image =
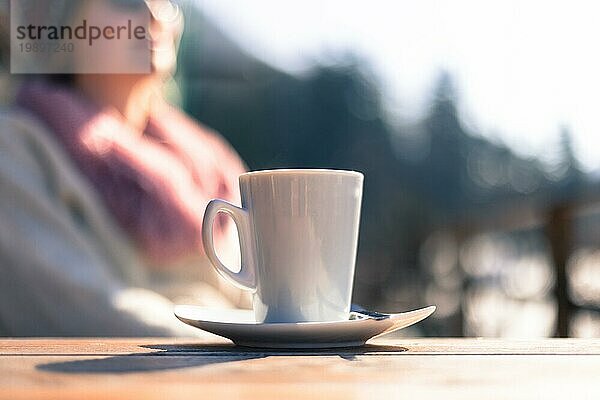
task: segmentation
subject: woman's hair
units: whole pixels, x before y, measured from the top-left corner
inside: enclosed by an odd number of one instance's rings
[[[26,25],[51,25],[55,26],[68,25],[71,21],[78,13],[83,5],[90,0],[12,0],[13,5],[9,8],[10,0],[0,0],[0,70],[10,70],[10,23],[20,19]],[[35,79],[43,79],[62,84],[72,84],[74,80],[74,75],[70,74],[47,74],[49,75],[38,74]],[[11,20],[10,12],[15,12],[15,10],[21,11]],[[12,73],[18,80],[20,75],[17,70]],[[25,14],[26,18],[22,18]]]
[[[8,0],[0,0],[0,71],[4,69],[8,69],[9,67],[10,38],[9,25],[10,27],[9,4]]]

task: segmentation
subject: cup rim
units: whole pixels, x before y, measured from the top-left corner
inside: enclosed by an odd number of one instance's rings
[[[361,172],[350,170],[315,168],[282,168],[280,169],[271,169],[251,171],[241,174],[240,178],[257,176],[268,175],[316,175],[321,174],[351,176],[361,178],[365,177]]]

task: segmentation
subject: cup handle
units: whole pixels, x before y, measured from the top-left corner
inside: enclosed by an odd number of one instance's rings
[[[208,204],[203,218],[202,233],[203,246],[206,254],[209,260],[220,275],[238,287],[245,290],[256,291],[256,278],[254,256],[251,231],[248,211],[231,204],[223,200],[217,199],[213,199]],[[240,246],[241,256],[241,268],[239,272],[234,272],[225,266],[220,260],[217,255],[214,247],[213,234],[213,226],[215,218],[221,211],[231,217],[235,223],[237,228]]]

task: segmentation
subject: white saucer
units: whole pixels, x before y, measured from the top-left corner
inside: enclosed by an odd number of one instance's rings
[[[185,305],[177,305],[174,312],[178,319],[187,324],[229,339],[238,345],[251,347],[272,348],[324,348],[361,346],[371,338],[398,330],[419,322],[433,313],[437,307],[431,306],[412,311],[390,315],[390,318],[379,320],[368,318],[351,319],[342,321],[319,322],[281,323],[259,323],[255,321],[253,311],[247,310],[211,309],[202,307]]]

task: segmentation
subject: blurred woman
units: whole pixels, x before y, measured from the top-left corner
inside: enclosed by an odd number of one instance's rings
[[[166,0],[84,0],[28,1],[39,11],[44,7],[64,10],[57,25],[74,24],[84,19],[93,20],[101,26],[132,20],[135,25],[149,20],[151,72],[143,74],[75,74],[28,78],[19,87],[14,106],[0,113],[0,324],[0,335],[59,335],[123,336],[191,334],[196,333],[173,318],[170,298],[188,296],[187,301],[222,306],[240,306],[246,299],[238,292],[223,292],[221,283],[203,257],[200,235],[204,207],[211,198],[221,198],[240,203],[236,177],[244,171],[244,165],[233,149],[217,134],[199,125],[164,101],[161,89],[176,65],[176,49],[182,29],[181,8]],[[91,57],[69,59],[71,69],[112,61],[125,65],[138,56],[125,41],[115,41]],[[238,256],[234,225],[222,218],[214,233],[224,260],[234,266]],[[164,283],[173,281],[173,275],[181,278],[193,290],[174,290]]]

